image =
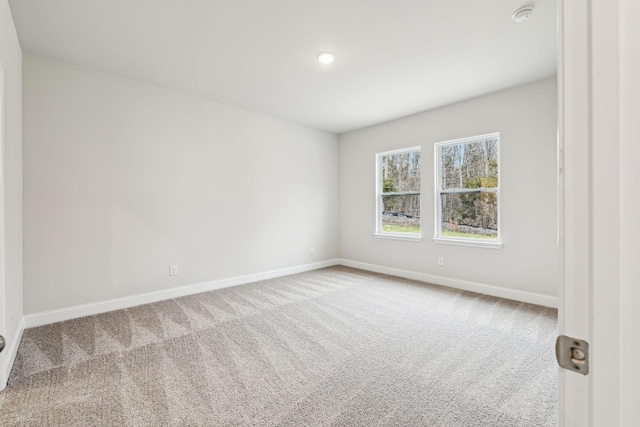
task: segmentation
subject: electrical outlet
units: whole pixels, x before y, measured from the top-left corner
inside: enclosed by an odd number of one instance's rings
[[[443,266],[444,264],[444,258],[442,257],[438,257],[438,264],[439,266]]]
[[[177,275],[178,273],[178,266],[176,265],[171,265],[170,268],[170,275],[173,276]]]
[[[314,255],[314,249],[313,247],[309,247],[309,255]]]

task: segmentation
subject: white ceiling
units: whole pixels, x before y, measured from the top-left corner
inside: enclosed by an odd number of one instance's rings
[[[341,133],[555,75],[556,71],[556,0],[150,0],[9,0],[23,50],[51,56],[155,85],[335,133]],[[523,5],[535,5],[535,12],[527,22],[518,25],[511,17],[514,11]],[[330,66],[320,64],[314,56],[325,49],[338,55]]]

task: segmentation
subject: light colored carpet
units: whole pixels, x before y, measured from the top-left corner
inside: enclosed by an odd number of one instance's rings
[[[0,423],[4,426],[359,426],[556,426],[557,372],[553,351],[556,332],[556,310],[340,267],[331,268],[249,284],[25,330],[8,388],[0,394]]]

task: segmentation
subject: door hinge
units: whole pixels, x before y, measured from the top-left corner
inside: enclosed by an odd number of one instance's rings
[[[584,375],[587,375],[589,371],[589,345],[586,341],[562,335],[557,338],[556,345],[556,356],[558,364],[563,368],[580,373]]]

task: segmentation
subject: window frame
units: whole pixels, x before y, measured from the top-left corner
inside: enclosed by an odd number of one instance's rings
[[[500,156],[501,148],[501,136],[499,131],[487,134],[462,138],[454,140],[445,141],[434,144],[435,198],[435,223],[434,236],[432,239],[433,243],[496,249],[501,249],[503,245],[501,234],[501,202],[500,189],[502,184],[501,171],[501,160]],[[497,139],[497,156],[498,166],[497,170],[498,184],[496,188],[486,188],[482,187],[472,189],[442,190],[442,172],[441,159],[442,147],[453,145],[467,144],[482,141],[488,139]],[[476,193],[486,192],[496,194],[497,217],[496,221],[497,227],[497,235],[495,239],[485,239],[442,236],[442,194],[455,194]]]
[[[374,236],[375,238],[385,239],[411,241],[418,242],[422,241],[423,230],[422,219],[422,215],[420,215],[420,233],[412,233],[384,232],[382,226],[383,202],[382,203],[383,196],[389,196],[418,195],[420,202],[420,210],[422,213],[422,154],[421,145],[412,147],[376,153],[376,226]],[[385,193],[382,192],[382,163],[381,159],[386,156],[403,153],[415,151],[420,152],[420,191]]]

